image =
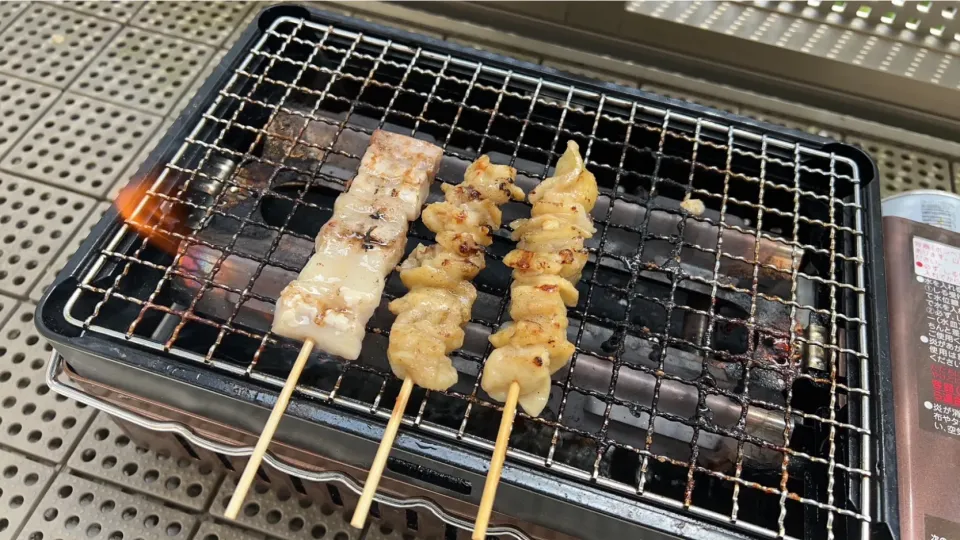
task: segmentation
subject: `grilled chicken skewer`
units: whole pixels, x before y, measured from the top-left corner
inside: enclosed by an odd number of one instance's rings
[[[316,251],[296,279],[283,290],[275,308],[272,331],[277,335],[302,340],[304,344],[240,479],[225,513],[226,518],[235,519],[313,348],[350,360],[358,359],[368,320],[380,303],[386,279],[403,256],[409,222],[417,219],[442,158],[442,150],[435,145],[409,137],[378,130],[373,133],[356,175],[336,201],[333,216],[321,229],[316,239]]]
[[[596,232],[590,215],[598,196],[596,180],[586,168],[576,143],[571,140],[558,162],[553,176],[545,180],[529,193],[528,200],[532,203],[531,218],[511,222],[517,247],[505,257],[504,263],[514,269],[511,290],[510,321],[489,338],[495,349],[484,365],[481,386],[494,399],[504,402],[503,414],[497,440],[483,492],[472,538],[478,540],[485,538],[518,402],[529,415],[538,416],[549,399],[551,375],[568,363],[576,348],[567,339],[567,307],[577,305],[578,292],[575,286],[588,259],[584,242]]]
[[[423,212],[422,221],[436,235],[437,243],[428,247],[419,245],[399,268],[401,280],[409,290],[406,295],[391,302],[389,308],[397,316],[390,333],[388,359],[394,374],[404,382],[351,522],[352,526],[359,529],[363,527],[414,384],[431,390],[444,390],[457,383],[458,375],[448,355],[464,343],[464,327],[469,320],[477,293],[470,281],[485,267],[484,247],[492,243],[491,233],[501,226],[501,206],[511,200],[523,200],[524,193],[515,185],[516,169],[505,165],[493,165],[485,154],[467,168],[463,182],[456,186],[444,184],[445,201],[430,204]]]

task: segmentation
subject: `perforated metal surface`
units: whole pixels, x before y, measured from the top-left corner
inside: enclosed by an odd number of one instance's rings
[[[8,320],[17,306],[18,302],[17,300],[3,294],[0,294],[0,326]]]
[[[261,533],[257,533],[226,524],[209,521],[204,521],[200,525],[196,533],[193,537],[194,540],[265,540],[266,536]]]
[[[331,503],[316,501],[294,494],[284,488],[274,490],[259,482],[249,492],[236,522],[246,527],[271,535],[291,540],[310,540],[319,539],[342,540],[355,540],[360,538],[359,531],[349,526],[353,508],[346,506],[339,507]],[[235,479],[227,477],[215,498],[211,512],[221,517],[236,486]],[[400,540],[401,534],[387,529],[381,530],[379,521],[371,516],[365,538],[372,540]]]
[[[201,68],[194,71],[195,76],[189,88],[175,104],[169,114],[172,117],[177,117],[189,103],[203,84],[220,63],[226,54],[226,50],[217,50]]]
[[[956,2],[938,2],[928,1],[906,2],[902,0],[891,1],[850,2],[842,1],[807,1],[805,9],[795,11],[805,18],[825,21],[838,26],[846,26],[859,31],[881,36],[888,36],[905,41],[921,42],[930,47],[939,47],[955,50],[960,50],[954,43],[960,43],[960,13]],[[755,2],[761,6],[772,4],[767,2]]]
[[[739,114],[747,117],[798,130],[817,135],[831,138],[837,140],[841,140],[843,136],[837,131],[818,126],[758,110],[744,107],[739,109]]]
[[[123,23],[129,22],[129,20],[144,3],[134,0],[96,0],[92,1],[70,0],[54,0],[54,3],[69,9],[90,15]]]
[[[78,224],[83,221],[94,205],[93,199],[0,171],[0,290],[15,295],[26,296],[41,273],[57,255],[68,240]]]
[[[122,172],[105,196],[106,201],[113,201],[121,190],[126,186],[149,155],[163,137],[173,122],[172,118],[166,118],[154,133],[150,140],[145,143],[137,155],[131,161],[127,168]]]
[[[69,239],[54,260],[46,266],[39,278],[30,290],[29,299],[37,303],[49,285],[86,238],[89,232],[100,219],[105,211],[110,207],[110,203],[100,201],[96,203],[93,209],[79,226],[70,226]]]
[[[170,507],[133,495],[123,493],[119,489],[74,476],[60,473],[21,532],[21,538],[37,540],[96,538],[111,540],[135,539],[152,540],[186,540],[190,538],[197,521],[195,517]]]
[[[33,322],[33,315],[36,305],[21,302],[0,331],[3,343],[0,347],[0,444],[52,462],[61,462],[68,454],[94,412],[86,406],[51,392],[45,382],[45,368],[52,350],[49,344],[40,337]]]
[[[25,9],[29,2],[23,1],[7,1],[5,2],[0,2],[0,31],[7,27],[16,17],[19,13]]]
[[[542,62],[542,58],[531,54],[506,48],[499,46],[451,37],[448,37],[446,41],[459,45],[464,46],[483,51],[503,55],[538,64]]]
[[[0,165],[6,169],[48,183],[95,196],[102,196],[113,184],[132,159],[161,123],[161,117],[129,109],[71,93],[65,93],[7,155]]]
[[[952,162],[953,180],[953,188],[955,193],[960,187],[960,162]]]
[[[619,84],[627,87],[636,88],[639,86],[637,81],[626,79],[615,75],[594,70],[581,66],[550,60],[543,60],[543,65],[570,73],[580,75],[592,79]]]
[[[954,2],[837,2],[829,1],[787,2],[762,1],[754,2],[714,2],[698,0],[691,2],[657,1],[627,2],[625,16],[644,15],[833,60],[847,63],[951,88],[960,88],[960,42],[957,38],[957,8]]]
[[[178,37],[216,46],[221,45],[234,31],[253,4],[245,1],[217,2],[204,2],[200,3],[185,1],[152,1],[145,4],[131,21],[132,25]]]
[[[81,74],[72,87],[75,91],[100,99],[155,114],[164,115],[170,110],[214,52],[211,47],[134,28],[125,28],[115,37]]]
[[[664,96],[714,108],[733,113],[739,113],[739,106],[735,104],[716,100],[683,92],[675,89],[651,85],[643,84],[641,89],[655,93]]]
[[[945,159],[914,150],[895,146],[878,141],[856,137],[848,137],[847,141],[860,146],[872,155],[876,162],[880,176],[882,197],[905,191],[916,189],[934,189],[949,192],[953,190],[951,184],[949,162]]]
[[[209,465],[201,465],[189,459],[180,459],[136,446],[126,434],[121,431],[109,417],[101,415],[93,421],[67,464],[74,470],[121,485],[126,489],[143,493],[194,510],[203,510],[214,493],[222,473]]]
[[[119,28],[118,24],[82,14],[48,4],[38,2],[32,4],[12,22],[10,26],[0,34],[0,71],[10,74],[62,88],[68,85],[88,62],[93,58]]]
[[[226,38],[221,45],[225,49],[230,49],[242,34],[250,23],[256,18],[258,12],[264,7],[266,7],[266,2],[264,2],[262,6],[258,4],[247,12],[233,30]]]
[[[4,75],[0,75],[0,159],[4,155],[35,121],[59,95],[59,91],[43,85]]]
[[[21,455],[4,450],[0,450],[0,540],[11,540],[15,538],[34,505],[36,504],[55,472],[53,467],[33,461]]]

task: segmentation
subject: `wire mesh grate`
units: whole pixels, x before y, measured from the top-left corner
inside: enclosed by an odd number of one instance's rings
[[[482,153],[518,169],[518,184],[528,189],[550,174],[568,139],[578,141],[602,191],[593,215],[599,232],[589,243],[590,261],[579,284],[581,302],[569,311],[569,336],[577,351],[568,368],[556,376],[548,410],[538,419],[520,415],[511,440],[511,459],[699,515],[766,537],[849,537],[869,534],[872,475],[861,199],[857,165],[850,159],[782,138],[607,93],[393,41],[299,19],[280,18],[248,52],[162,173],[127,189],[119,200],[124,224],[102,248],[66,307],[66,319],[91,332],[198,362],[219,373],[280,386],[300,344],[268,332],[277,294],[311,256],[314,235],[331,214],[333,201],[356,170],[370,134],[379,127],[437,143],[446,153],[431,198],[438,199],[439,181],[458,183],[467,164]],[[505,227],[488,250],[489,267],[477,277],[478,297],[464,347],[453,356],[462,381],[447,392],[417,392],[404,423],[429,433],[484,450],[493,447],[499,408],[479,388],[478,378],[490,349],[485,337],[505,321],[510,275],[500,261],[513,246]],[[297,392],[384,419],[401,385],[390,373],[385,353],[391,319],[384,303],[370,322],[361,360],[351,364],[316,354]],[[411,227],[409,249],[433,238],[419,222]],[[504,223],[530,212],[523,202],[504,206]],[[394,275],[383,296],[389,301],[405,292]]]

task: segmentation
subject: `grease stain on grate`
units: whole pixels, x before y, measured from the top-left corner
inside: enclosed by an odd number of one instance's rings
[[[3,444],[16,450],[54,462],[59,462],[64,459],[82,433],[94,411],[84,405],[52,392],[45,382],[46,367],[53,349],[48,342],[40,337],[34,323],[35,304],[21,303],[0,331],[4,339],[4,346],[0,346],[0,438]]]
[[[193,540],[264,540],[266,537],[262,534],[256,533],[220,523],[206,521],[201,523],[196,534],[194,535]]]
[[[58,538],[102,538],[110,540],[132,539],[155,540],[187,540],[195,526],[196,518],[186,513],[92,481],[60,473],[21,532],[21,538],[40,540],[52,540]]]
[[[82,73],[72,87],[75,91],[118,104],[161,115],[165,115],[184,92],[185,88],[214,52],[210,47],[133,28],[127,28],[118,35]]]
[[[251,7],[251,3],[243,1],[229,2],[206,2],[202,3],[183,1],[172,1],[166,2],[151,1],[144,5],[129,24],[182,38],[218,46],[232,33]]]
[[[150,137],[161,122],[162,118],[69,93],[65,93],[9,153],[2,163],[4,168],[46,182],[99,197],[105,194],[134,155]]]
[[[102,18],[125,23],[130,19],[142,4],[142,2],[127,0],[104,0],[88,1],[66,0],[55,0],[55,3],[65,8]]]
[[[284,487],[273,489],[258,481],[249,492],[236,521],[241,525],[269,535],[291,540],[312,540],[317,539],[344,540],[355,540],[360,538],[360,532],[349,525],[353,509],[319,502],[293,494]],[[236,486],[236,479],[227,477],[215,497],[210,512],[218,518],[223,518],[223,513]],[[379,521],[371,516],[366,539],[400,539],[400,534],[388,528],[381,529]]]
[[[93,210],[71,236],[69,241],[53,262],[45,268],[40,278],[31,290],[29,297],[33,302],[38,302],[48,287],[54,280],[57,275],[64,267],[86,238],[91,229],[99,222],[103,215],[110,207],[110,203],[101,202],[96,204]]]
[[[68,465],[78,472],[117,484],[126,489],[143,493],[194,510],[203,510],[214,493],[221,473],[210,465],[183,458],[179,459],[138,446],[106,415],[100,415],[92,423],[69,460]]]
[[[0,540],[12,540],[18,532],[55,472],[52,467],[35,462],[23,456],[0,449]]]
[[[119,24],[83,15],[43,3],[34,3],[0,34],[0,71],[61,88],[66,87],[82,69],[97,53],[119,28]]]
[[[79,223],[86,217],[96,202],[91,198],[0,172],[0,228],[4,231],[0,235],[0,290],[15,295],[26,296],[39,274],[57,255]]]
[[[59,91],[42,85],[0,74],[0,159],[58,96]]]
[[[948,161],[932,155],[874,140],[848,136],[847,142],[860,146],[870,154],[876,162],[881,182],[881,196],[883,197],[907,191],[921,189],[931,189],[948,192],[952,191]]]

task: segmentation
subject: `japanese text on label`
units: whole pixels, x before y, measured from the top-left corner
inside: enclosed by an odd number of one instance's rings
[[[937,280],[956,285],[960,285],[960,249],[947,245],[918,237],[914,237],[913,243],[915,272],[919,276]]]

